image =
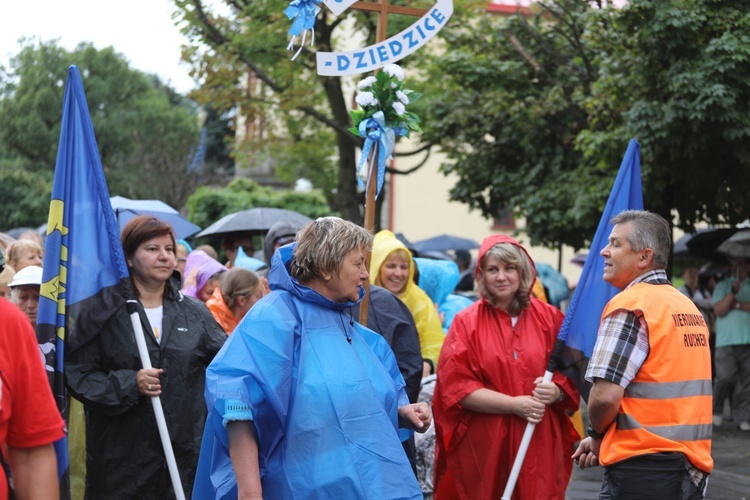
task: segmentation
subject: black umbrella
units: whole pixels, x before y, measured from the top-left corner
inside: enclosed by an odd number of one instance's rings
[[[689,255],[711,260],[717,256],[717,250],[720,244],[724,242],[740,229],[737,228],[708,228],[697,231],[692,237],[685,242]]]
[[[464,250],[469,250],[479,248],[479,244],[475,240],[444,234],[442,235],[416,242],[412,245],[416,251],[420,253],[435,251]]]
[[[272,208],[259,207],[251,209],[233,213],[226,216],[215,222],[198,234],[198,237],[221,234],[241,232],[258,234],[263,235],[277,222],[284,221],[289,223],[299,229],[304,225],[313,219],[291,210]]]

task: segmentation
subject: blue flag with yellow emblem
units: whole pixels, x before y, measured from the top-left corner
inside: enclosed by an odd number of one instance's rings
[[[119,231],[115,220],[78,68],[71,65],[65,89],[60,136],[51,197],[37,327],[37,335],[54,395],[63,417],[67,417],[67,403],[63,373],[63,367],[66,333],[85,304],[94,300],[107,306],[96,308],[97,314],[108,315],[125,301],[117,285],[129,277],[125,259],[119,240]],[[55,443],[62,498],[70,498],[67,438]],[[79,346],[86,339],[76,339]]]
[[[640,147],[636,139],[631,139],[621,164],[599,223],[580,277],[564,319],[558,337],[569,349],[563,352],[562,361],[564,366],[569,367],[574,364],[585,365],[592,353],[596,341],[601,315],[607,303],[620,291],[603,280],[604,260],[600,253],[607,244],[611,229],[610,220],[619,213],[625,210],[643,210],[643,202],[640,163]],[[589,387],[583,380],[584,365],[577,370],[565,371],[576,383],[587,401]]]

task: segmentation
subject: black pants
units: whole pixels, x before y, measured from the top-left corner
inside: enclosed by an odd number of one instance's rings
[[[703,498],[704,483],[699,489],[692,483],[687,469],[688,463],[683,453],[672,452],[644,455],[625,460],[606,467],[606,471],[603,477],[599,500],[698,500]]]

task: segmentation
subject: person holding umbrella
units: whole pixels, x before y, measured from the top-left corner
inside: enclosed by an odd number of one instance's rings
[[[89,306],[81,312],[71,334],[79,341],[66,350],[65,371],[68,388],[73,396],[83,403],[86,416],[86,498],[93,500],[115,498],[164,499],[175,498],[150,398],[160,396],[183,488],[189,498],[196,469],[206,409],[202,396],[206,368],[224,343],[227,337],[203,303],[179,292],[179,274],[175,272],[175,236],[169,224],[150,216],[139,215],[129,221],[120,235],[140,318],[153,368],[143,369],[135,341],[133,326],[124,299],[114,296],[108,298],[110,311],[98,304]],[[114,292],[127,296],[129,291],[117,288]]]
[[[436,442],[434,500],[500,498],[506,484],[527,423],[537,424],[512,499],[564,499],[572,467],[569,457],[579,436],[566,412],[578,409],[580,395],[572,381],[557,371],[550,382],[541,382],[564,316],[558,309],[531,296],[531,292],[536,276],[534,264],[525,249],[509,236],[497,234],[487,237],[481,244],[477,261],[476,278],[480,299],[457,314],[446,338],[438,365],[436,386],[432,402],[435,415]]]
[[[716,315],[716,332],[715,363],[716,374],[713,390],[713,424],[719,427],[723,421],[723,412],[725,400],[732,394],[732,415],[740,430],[744,432],[750,431],[750,280],[748,276],[750,269],[750,259],[739,257],[730,258],[732,274],[717,284],[712,295],[713,309]]]

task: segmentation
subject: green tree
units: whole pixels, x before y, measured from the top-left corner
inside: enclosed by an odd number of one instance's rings
[[[319,190],[315,190],[309,193],[301,193],[290,191],[277,191],[248,179],[239,178],[230,182],[227,186],[222,188],[203,186],[199,187],[187,200],[188,218],[194,223],[204,228],[215,222],[224,216],[239,211],[259,207],[282,208],[295,211],[312,218],[330,215],[339,215],[331,212],[325,198]]]
[[[18,227],[36,227],[46,222],[49,212],[49,203],[51,191],[51,173],[47,172],[34,173],[25,167],[23,159],[8,159],[0,157],[0,198],[3,202],[0,212],[0,231],[6,230]]]
[[[598,80],[591,104],[601,108],[614,96],[628,96],[621,100],[624,120],[611,130],[618,135],[630,129],[639,137],[646,157],[644,195],[648,207],[665,216],[671,212],[676,213],[676,224],[682,229],[690,231],[699,220],[717,224],[736,224],[750,217],[750,176],[743,174],[750,169],[750,1],[696,0],[665,3],[638,0],[617,14],[617,29],[627,44],[614,46],[613,56],[605,61],[608,77]],[[591,142],[596,143],[601,138],[594,136]]]
[[[279,191],[266,186],[262,186],[256,182],[246,178],[236,178],[224,187],[201,186],[189,197],[187,202],[188,218],[197,225],[205,228],[225,216],[235,212],[260,207],[281,208],[295,211],[314,219],[318,217],[339,214],[331,211],[329,206],[323,194],[317,189],[310,192]],[[196,245],[207,243],[211,245],[219,252],[220,260],[225,258],[220,244],[222,235],[211,235],[199,238],[192,243]],[[255,249],[262,249],[264,236],[257,235],[253,236]]]
[[[470,25],[451,24],[441,32],[446,52],[432,58],[428,69],[436,85],[424,88],[428,103],[426,139],[440,146],[450,157],[442,170],[459,175],[451,196],[491,217],[505,207],[526,218],[525,229],[534,245],[584,247],[591,239],[629,139],[635,137],[640,141],[645,206],[688,230],[697,222],[735,223],[747,218],[750,177],[738,173],[747,171],[750,122],[749,6],[747,1],[689,0],[678,2],[630,1],[621,9],[570,0],[542,2],[538,16],[528,19],[516,16],[506,20],[486,17]]]
[[[356,190],[356,151],[362,141],[347,130],[351,125],[347,95],[360,78],[321,77],[316,74],[315,51],[343,50],[343,44],[353,38],[375,43],[375,17],[350,9],[336,18],[323,6],[316,19],[314,48],[309,45],[310,36],[296,61],[290,61],[293,53],[286,50],[291,23],[283,13],[289,1],[277,0],[258,2],[224,0],[225,14],[220,14],[209,7],[218,3],[202,0],[175,0],[178,22],[183,22],[184,32],[192,42],[184,52],[184,58],[193,65],[195,77],[203,82],[201,89],[193,95],[196,100],[226,109],[236,106],[247,125],[247,134],[241,134],[233,152],[238,168],[270,165],[276,168],[275,174],[289,183],[303,175],[322,190],[332,208],[351,220],[360,221],[364,196]],[[391,16],[388,26],[388,37],[415,21],[411,17]],[[430,7],[432,2],[420,0],[409,4],[414,7]],[[457,7],[468,2],[459,0]],[[402,5],[404,1],[391,2]]]
[[[0,68],[0,144],[7,154],[20,160],[24,169],[50,179],[54,168],[59,137],[63,96],[68,66],[75,63],[80,69],[100,154],[111,193],[136,198],[157,198],[177,207],[181,207],[198,182],[212,177],[203,166],[195,171],[187,171],[199,141],[200,121],[196,105],[152,77],[130,68],[126,60],[111,47],[98,50],[89,43],[81,43],[72,53],[60,47],[55,41],[43,42],[26,40],[21,42],[20,52],[11,59],[9,68]],[[19,188],[13,199],[26,196]]]

